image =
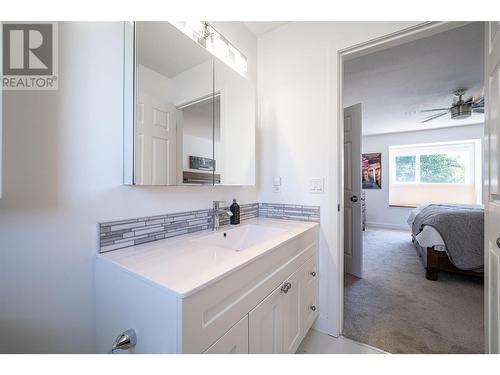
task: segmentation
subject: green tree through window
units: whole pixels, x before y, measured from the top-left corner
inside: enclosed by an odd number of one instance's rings
[[[396,162],[396,182],[416,182],[416,156],[396,156],[395,160]]]
[[[464,163],[459,156],[455,156],[444,154],[432,154],[428,155],[420,155],[420,181],[424,183],[465,183],[465,167]]]

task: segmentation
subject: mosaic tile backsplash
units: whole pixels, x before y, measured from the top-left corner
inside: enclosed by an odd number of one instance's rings
[[[263,203],[259,203],[259,209],[258,216],[261,217],[290,220],[307,221],[320,222],[320,210],[318,206],[309,206],[301,205],[285,204]]]
[[[212,209],[191,211],[124,220],[99,223],[99,252],[101,253],[159,240],[208,229],[212,227]],[[308,206],[284,204],[253,203],[240,205],[240,218],[242,222],[259,216],[264,217],[291,220],[312,221],[319,222],[319,206]],[[220,225],[229,224],[229,218],[225,217],[221,219]]]

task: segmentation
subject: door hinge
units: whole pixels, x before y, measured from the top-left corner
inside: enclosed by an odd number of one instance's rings
[[[341,207],[340,202],[337,206],[338,213],[339,212],[341,211]]]

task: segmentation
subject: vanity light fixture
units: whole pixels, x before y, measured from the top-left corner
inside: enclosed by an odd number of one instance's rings
[[[248,67],[247,58],[221,34],[216,30],[206,21],[185,21],[181,22],[172,22],[173,25],[193,40],[204,47],[212,54],[221,60],[240,74],[245,77],[247,76],[247,71]]]

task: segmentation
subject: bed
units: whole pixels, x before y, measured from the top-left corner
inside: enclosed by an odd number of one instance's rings
[[[444,271],[464,274],[476,277],[483,277],[484,241],[484,209],[479,205],[431,204],[425,204],[411,211],[407,221],[412,231],[412,241],[424,265],[426,278],[430,280],[437,280],[440,271]]]

